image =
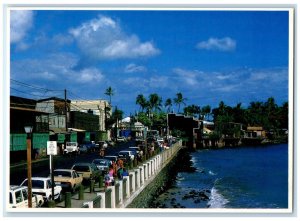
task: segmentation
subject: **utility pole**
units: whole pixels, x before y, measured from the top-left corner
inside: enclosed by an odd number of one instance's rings
[[[67,104],[67,91],[65,88],[64,92],[64,96],[65,110],[65,127],[66,133],[68,130],[68,116],[67,111],[68,113]]]

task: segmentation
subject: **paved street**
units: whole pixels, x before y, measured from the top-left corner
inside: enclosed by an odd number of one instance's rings
[[[92,160],[99,157],[99,152],[92,153],[86,154],[81,154],[77,156],[66,155],[54,156],[54,169],[65,168],[71,168],[75,162],[92,162]],[[22,163],[13,165],[10,166],[10,185],[19,185],[23,180],[27,178],[27,166],[26,161]],[[49,157],[39,159],[32,162],[32,176],[42,176],[44,177],[50,175],[49,164]],[[134,140],[129,142],[121,143],[113,147],[109,147],[106,151],[106,155],[115,155],[121,150],[125,149],[130,146],[135,146]]]

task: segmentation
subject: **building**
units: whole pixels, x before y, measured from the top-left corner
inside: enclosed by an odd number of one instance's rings
[[[36,100],[24,98],[13,96],[10,97],[10,162],[12,163],[27,159],[27,141],[26,143],[27,135],[24,129],[25,126],[33,126],[32,139],[32,158],[37,157],[37,155],[46,155],[47,141],[49,141],[49,115],[47,112],[36,110]]]
[[[171,134],[176,130],[180,131],[182,135],[181,136],[185,142],[187,147],[192,148],[196,148],[196,144],[197,130],[199,130],[199,121],[193,118],[194,117],[189,117],[181,115],[173,114],[168,114],[168,128]]]
[[[55,133],[65,133],[67,132],[68,124],[68,117],[67,117],[70,110],[70,105],[71,101],[70,100],[66,100],[59,98],[55,97],[51,97],[46,99],[38,100],[36,104],[36,110],[38,111],[42,111],[48,113],[49,117],[49,130]]]
[[[97,131],[99,131],[101,141],[110,137],[110,131],[106,131],[106,119],[107,115],[111,115],[112,111],[111,105],[106,100],[102,100],[98,99],[100,100],[90,100],[86,101],[80,100],[72,100],[71,105],[71,111],[76,111],[93,114],[98,116],[98,127]]]

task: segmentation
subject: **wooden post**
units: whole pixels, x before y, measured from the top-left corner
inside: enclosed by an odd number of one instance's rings
[[[31,150],[31,135],[29,132],[27,135],[27,170],[28,186],[28,208],[32,208],[32,173]]]

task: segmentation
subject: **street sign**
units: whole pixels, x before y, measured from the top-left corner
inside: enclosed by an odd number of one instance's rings
[[[47,141],[47,155],[57,155],[57,141]]]

